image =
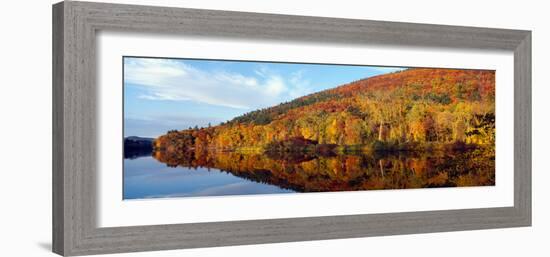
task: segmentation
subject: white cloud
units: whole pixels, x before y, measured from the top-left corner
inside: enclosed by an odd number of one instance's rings
[[[406,69],[407,68],[395,67],[372,67],[374,66],[370,67],[370,68],[382,74],[387,73],[389,73],[399,71]]]
[[[266,92],[271,95],[279,95],[287,90],[286,86],[282,78],[278,76],[272,76],[267,80],[266,87]]]
[[[126,58],[125,63],[125,83],[141,87],[144,92],[139,98],[153,100],[190,101],[241,109],[253,109],[270,106],[296,97],[298,92],[307,91],[308,82],[294,75],[286,78],[264,67],[254,71],[258,77],[252,76],[246,76],[238,73],[223,71],[209,71],[196,68],[181,61],[165,59],[139,58]]]
[[[259,69],[254,70],[255,74],[256,74],[261,77],[265,78],[268,75],[265,75],[269,72],[267,67],[265,65],[261,65]]]
[[[289,95],[293,98],[295,98],[303,96],[314,92],[314,89],[312,88],[310,80],[304,79],[303,76],[304,70],[300,70],[292,73],[290,79],[290,83],[294,86],[289,90]]]

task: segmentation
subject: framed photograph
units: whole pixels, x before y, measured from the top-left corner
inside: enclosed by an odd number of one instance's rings
[[[63,256],[376,236],[526,226],[531,226],[531,31],[404,23],[83,2],[67,1],[53,5],[53,251]]]

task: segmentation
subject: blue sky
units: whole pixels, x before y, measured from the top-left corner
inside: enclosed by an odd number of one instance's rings
[[[366,66],[327,65],[255,62],[176,59],[124,57],[124,137],[133,136],[156,137],[174,129],[180,130],[195,126],[215,125],[247,112],[260,108],[272,106],[301,96],[331,88],[356,80],[402,69],[401,68]]]

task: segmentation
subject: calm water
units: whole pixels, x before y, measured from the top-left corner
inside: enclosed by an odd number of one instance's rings
[[[329,156],[313,156],[306,154],[294,154],[290,156],[270,156],[263,154],[244,154],[232,152],[212,153],[173,153],[157,152],[151,155],[140,156],[136,155],[124,160],[124,199],[199,196],[211,196],[311,192],[418,188],[476,186],[490,186],[495,184],[494,153],[482,150],[472,150],[463,152],[396,153],[388,154],[348,154]]]
[[[209,196],[237,195],[256,194],[287,193],[293,192],[292,190],[282,189],[273,185],[258,183],[223,172],[219,169],[198,167],[196,168],[176,167],[178,168],[169,167],[150,156],[147,156],[134,159],[124,159],[124,199],[156,198],[161,197]]]

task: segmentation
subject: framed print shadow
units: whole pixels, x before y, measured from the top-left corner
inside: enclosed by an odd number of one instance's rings
[[[531,226],[531,31],[220,11],[68,1],[53,5],[53,252],[66,256],[282,242]]]

